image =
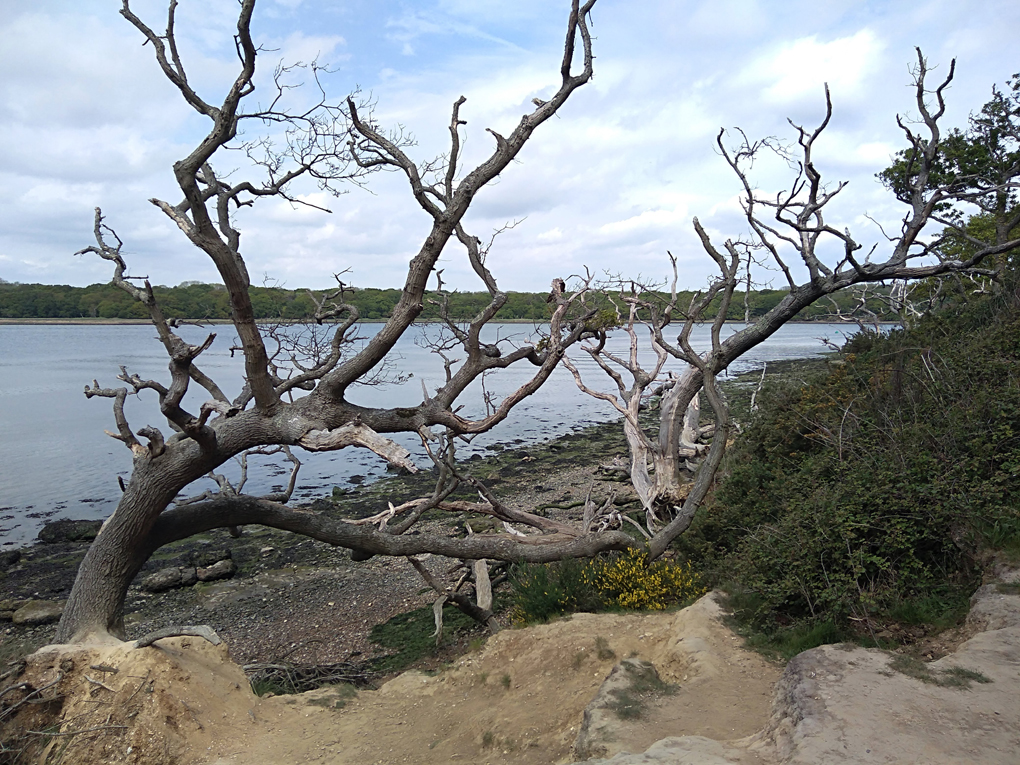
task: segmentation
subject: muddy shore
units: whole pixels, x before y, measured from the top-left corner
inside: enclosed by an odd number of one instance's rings
[[[370,629],[398,614],[431,604],[435,597],[405,559],[377,557],[363,562],[352,562],[349,551],[285,532],[249,525],[238,539],[219,529],[161,548],[145,565],[127,593],[124,619],[130,639],[168,625],[208,624],[228,642],[233,660],[243,664],[289,661],[306,664],[358,662],[379,654],[381,649],[369,640]],[[625,464],[627,449],[619,422],[595,425],[544,443],[509,448],[466,461],[467,468],[508,504],[564,519],[577,519],[589,489],[598,500],[613,494],[620,510],[639,507],[631,486],[598,469],[617,460]],[[67,597],[89,542],[61,542],[23,547],[17,561],[0,559],[0,612],[25,599],[62,602]],[[316,511],[357,519],[432,491],[432,475],[425,471],[416,475],[392,476],[364,486],[340,489],[310,505]],[[145,577],[169,567],[190,567],[227,556],[238,569],[232,578],[151,594],[139,586]],[[24,626],[0,621],[0,660],[52,642],[56,625]],[[736,420],[745,419],[750,391],[758,385],[760,373],[750,373],[724,383]],[[817,359],[769,364],[770,375],[789,375],[826,365]],[[435,513],[426,521],[430,527],[464,530],[465,515]],[[448,570],[452,561],[434,556],[428,563],[438,575]]]
[[[354,563],[348,551],[285,532],[250,525],[238,539],[219,529],[161,548],[143,568],[128,591],[124,619],[130,639],[167,625],[208,624],[228,642],[233,660],[243,664],[286,661],[315,664],[362,660],[380,652],[367,638],[371,628],[397,614],[430,604],[435,597],[406,560],[380,557]],[[561,517],[577,516],[590,486],[598,498],[614,492],[621,507],[635,499],[630,486],[607,480],[597,467],[627,453],[619,423],[605,423],[542,444],[503,450],[467,461],[468,469],[510,504]],[[23,547],[19,558],[0,573],[0,601],[43,600],[60,602],[67,597],[89,542],[61,542]],[[368,485],[335,490],[332,498],[319,499],[311,507],[317,511],[349,518],[361,518],[431,491],[432,476],[426,470],[416,475],[388,477]],[[226,554],[238,569],[232,578],[151,594],[139,586],[144,578],[167,567],[190,566]],[[25,626],[0,622],[0,658],[51,642],[56,625]],[[436,513],[427,522],[430,527],[464,528],[465,515]],[[436,573],[443,573],[452,562],[435,556],[429,562]]]

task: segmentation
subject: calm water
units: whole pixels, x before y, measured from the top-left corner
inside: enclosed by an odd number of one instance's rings
[[[42,325],[2,325],[0,335],[0,545],[15,546],[30,542],[46,520],[57,518],[106,518],[119,495],[117,475],[127,478],[131,463],[129,450],[103,432],[115,429],[110,399],[86,399],[82,389],[95,378],[102,387],[119,387],[116,377],[121,365],[143,377],[168,383],[167,359],[150,326]],[[606,404],[579,393],[567,371],[560,369],[544,387],[517,407],[506,423],[460,450],[462,457],[496,444],[531,443],[552,438],[589,424],[615,419],[615,412]],[[349,399],[362,405],[411,406],[421,402],[423,380],[431,391],[443,381],[442,362],[415,342],[423,330],[410,333],[397,345],[396,369],[415,376],[405,384],[357,388],[349,392]],[[385,474],[385,463],[365,449],[349,449],[336,453],[314,454],[295,451],[303,463],[296,498],[308,499],[364,478],[370,480]],[[846,325],[790,324],[733,366],[733,374],[761,366],[763,361],[806,357],[826,352],[822,336],[840,342],[853,329]],[[223,325],[211,328],[220,334],[212,347],[199,358],[200,365],[232,398],[242,385],[242,359],[229,356],[233,328]],[[133,430],[152,424],[169,434],[153,392],[129,397],[125,409]],[[525,382],[533,368],[525,362],[486,379],[489,395],[504,396]],[[248,492],[263,493],[286,480],[286,472],[267,464],[260,470],[249,468]],[[572,354],[590,384],[607,389],[608,379],[579,351]],[[534,328],[516,324],[492,327],[492,336],[527,338]],[[424,467],[427,463],[416,435],[396,436]],[[464,395],[465,412],[477,415],[482,409],[480,387]],[[208,330],[188,326],[181,331],[186,340],[199,343]],[[205,397],[190,394],[184,405],[194,412]],[[215,485],[203,478],[192,487],[196,494]],[[707,329],[694,337],[695,348],[707,345]],[[370,336],[380,325],[365,325],[361,334]],[[618,339],[617,349],[625,350],[624,338]],[[230,475],[231,466],[221,468]]]

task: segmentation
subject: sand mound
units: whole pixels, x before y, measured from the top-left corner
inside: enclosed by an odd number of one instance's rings
[[[257,763],[287,765],[304,762],[353,763],[548,763],[571,760],[585,708],[612,669],[622,659],[635,656],[652,662],[665,682],[677,685],[673,693],[650,701],[640,716],[600,740],[608,755],[622,750],[641,751],[664,736],[699,735],[725,739],[744,737],[761,728],[768,718],[772,688],[781,670],[739,646],[739,640],[721,624],[719,604],[710,596],[678,613],[650,615],[577,614],[572,618],[522,630],[507,630],[491,638],[482,650],[459,660],[453,668],[434,676],[408,671],[375,691],[364,691],[348,701],[332,690],[265,700],[256,713],[267,722],[244,741],[218,742],[212,760],[219,765]]]
[[[130,643],[113,646],[50,646],[33,654],[14,683],[20,687],[3,695],[4,708],[10,711],[2,733],[6,748],[26,749],[24,761],[70,765],[91,763],[169,765],[194,758],[194,753],[210,746],[209,742],[233,738],[246,727],[254,726],[253,712],[258,703],[242,670],[228,659],[226,645],[215,646],[199,638],[170,638],[146,648],[134,649]]]
[[[830,645],[800,654],[784,671],[741,647],[741,641],[721,623],[719,605],[711,594],[679,613],[644,615],[581,614],[543,626],[504,631],[439,675],[407,672],[372,692],[330,687],[298,696],[256,699],[239,667],[229,661],[226,649],[195,638],[168,638],[149,648],[55,646],[32,655],[20,675],[4,679],[5,745],[27,746],[30,763],[143,763],[150,765],[294,765],[301,763],[555,763],[575,759],[579,734],[584,752],[614,763],[728,763],[903,762],[1014,763],[1020,735],[1020,712],[1013,701],[1020,690],[1020,573],[983,588],[974,596],[971,622],[978,633],[938,663],[911,665],[884,651]]]

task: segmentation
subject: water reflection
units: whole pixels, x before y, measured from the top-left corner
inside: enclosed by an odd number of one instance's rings
[[[120,365],[144,378],[168,381],[167,358],[151,327],[143,325],[0,325],[0,419],[5,437],[0,440],[0,544],[23,544],[32,540],[45,519],[61,517],[102,518],[110,513],[119,494],[117,476],[128,477],[131,453],[102,431],[114,428],[110,399],[85,399],[82,388],[96,379],[102,387],[116,387]],[[610,406],[579,393],[567,371],[558,368],[548,383],[520,404],[502,425],[460,450],[464,457],[496,445],[531,443],[559,436],[577,428],[617,417]],[[394,355],[393,372],[412,376],[401,385],[354,386],[348,393],[350,401],[366,406],[414,406],[422,400],[422,384],[431,392],[445,380],[442,361],[425,347],[439,328],[427,325],[401,339]],[[373,454],[358,448],[335,453],[313,454],[297,451],[303,465],[297,498],[307,499],[360,479],[371,480],[385,474],[385,465]],[[854,329],[848,325],[790,324],[733,365],[732,374],[759,367],[765,361],[806,357],[826,352],[822,336],[839,342]],[[180,334],[190,342],[201,342],[210,330],[220,334],[212,347],[200,357],[200,366],[232,397],[241,389],[244,361],[229,351],[234,330],[223,325],[210,328],[183,327]],[[125,411],[134,430],[152,424],[167,432],[153,391],[129,397]],[[535,370],[524,361],[485,379],[487,393],[498,399],[519,388]],[[286,480],[285,469],[265,469],[269,458],[255,458],[246,489],[254,493],[268,492]],[[539,334],[531,325],[513,324],[488,327],[487,343],[500,338],[523,343]],[[609,391],[611,384],[585,353],[570,354],[590,384]],[[479,382],[463,394],[464,413],[473,417],[485,411]],[[417,435],[400,433],[394,438],[411,450],[419,464],[427,464]],[[195,412],[205,397],[193,389],[184,404]],[[693,333],[696,349],[708,345],[708,328]],[[611,350],[626,352],[626,339],[620,336],[610,341]],[[360,334],[368,339],[381,325],[364,325]],[[194,485],[196,493],[213,486],[207,478]],[[236,466],[223,466],[226,474],[236,473]],[[726,331],[737,331],[743,325],[728,325]]]

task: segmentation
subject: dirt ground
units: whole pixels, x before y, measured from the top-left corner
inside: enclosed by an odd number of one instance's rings
[[[571,763],[582,727],[586,751],[616,765],[689,765],[816,764],[1013,765],[1020,747],[1020,571],[1011,569],[979,589],[971,600],[967,639],[943,659],[925,664],[907,655],[843,644],[818,647],[802,653],[783,669],[746,650],[721,619],[722,611],[712,594],[676,613],[578,615],[542,626],[503,631],[438,673],[406,672],[372,692],[339,685],[295,696],[256,698],[241,669],[229,659],[228,647],[192,637],[169,638],[141,650],[126,642],[111,646],[54,646],[31,655],[26,664],[0,677],[5,718],[0,760],[52,765],[260,765],[434,763]],[[661,679],[623,690],[605,679],[626,658],[650,661]],[[614,675],[631,672],[628,661]]]
[[[681,612],[647,615],[581,615],[542,626],[504,631],[435,676],[409,671],[374,691],[323,689],[305,694],[259,699],[252,694],[239,668],[228,661],[226,646],[213,646],[195,637],[161,640],[156,647],[135,650],[125,646],[38,654],[31,663],[29,679],[37,689],[63,674],[62,738],[51,738],[51,754],[59,745],[62,763],[187,763],[191,765],[294,765],[300,763],[538,763],[569,762],[585,707],[615,664],[632,655],[652,661],[665,682],[677,685],[671,694],[649,699],[643,714],[619,728],[608,751],[641,751],[665,736],[700,735],[723,740],[742,738],[760,729],[768,718],[772,691],[782,669],[741,648],[738,640],[719,620],[720,608],[710,595]]]

